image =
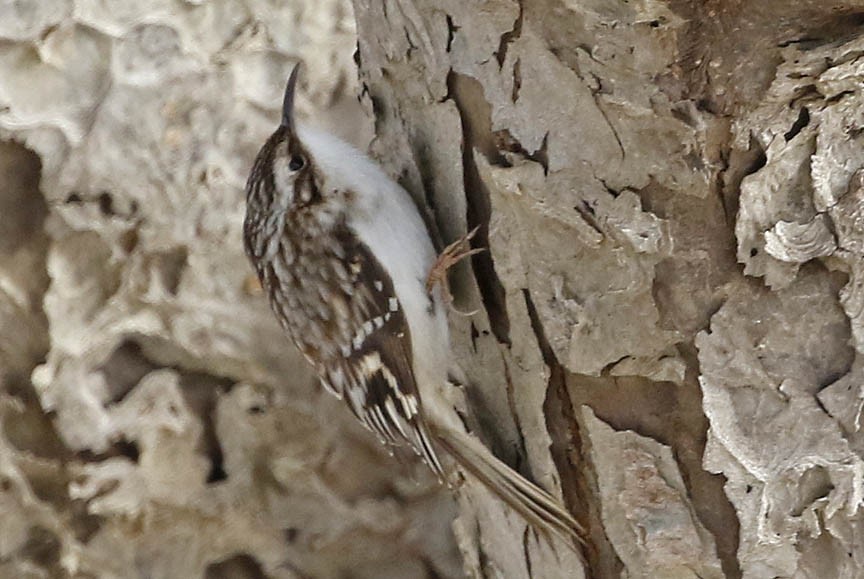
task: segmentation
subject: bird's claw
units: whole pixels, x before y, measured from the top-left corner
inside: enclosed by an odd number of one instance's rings
[[[477,310],[469,312],[463,312],[452,306],[453,298],[450,288],[447,273],[449,269],[464,259],[486,250],[483,248],[470,248],[469,242],[476,234],[480,226],[477,226],[468,233],[447,246],[439,255],[432,267],[426,281],[426,290],[431,294],[436,284],[441,284],[443,300],[452,310],[461,315],[470,316],[476,314]]]

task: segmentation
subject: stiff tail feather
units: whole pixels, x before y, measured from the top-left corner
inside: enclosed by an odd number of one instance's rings
[[[446,432],[435,432],[436,441],[469,473],[523,517],[530,524],[541,533],[557,535],[571,545],[570,540],[575,539],[585,546],[585,533],[583,528],[559,502],[545,491],[530,482],[498,459],[477,440],[467,434],[450,430]]]

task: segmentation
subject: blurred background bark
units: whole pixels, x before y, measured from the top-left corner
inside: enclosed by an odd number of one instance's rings
[[[292,578],[554,577],[856,577],[864,573],[862,540],[864,352],[864,5],[861,1],[501,0],[472,3],[443,0],[297,0],[283,3],[264,0],[24,0],[0,5],[0,577]],[[298,60],[306,62],[299,113],[369,150],[415,197],[441,245],[479,224],[478,245],[490,248],[453,272],[457,307],[476,314],[450,317],[456,355],[467,376],[464,392],[475,429],[500,457],[562,498],[590,532],[586,571],[571,552],[537,540],[520,519],[470,484],[453,499],[417,463],[390,458],[340,403],[321,391],[268,313],[242,254],[243,185],[253,156],[276,122],[284,78]]]

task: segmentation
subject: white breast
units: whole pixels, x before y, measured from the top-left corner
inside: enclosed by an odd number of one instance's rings
[[[348,212],[348,224],[379,260],[391,277],[411,332],[415,374],[422,397],[429,388],[438,389],[444,384],[450,362],[449,336],[445,310],[438,289],[431,303],[424,283],[437,256],[425,226],[414,203],[407,192],[386,175],[380,167],[359,151],[334,136],[300,125],[297,134],[310,153],[314,162],[328,178],[326,186],[329,190],[345,190],[354,192],[356,201]]]

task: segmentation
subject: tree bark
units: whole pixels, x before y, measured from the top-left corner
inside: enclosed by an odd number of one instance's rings
[[[0,577],[219,578],[635,577],[668,578],[858,577],[864,573],[862,435],[864,323],[864,2],[832,0],[562,0],[354,0],[354,16],[344,0],[297,0],[279,6],[262,0],[146,0],[135,2],[36,0],[0,5],[0,507]],[[299,113],[363,146],[374,131],[370,152],[415,198],[440,246],[479,225],[475,246],[489,248],[453,270],[455,309],[450,320],[468,422],[499,457],[561,499],[588,531],[584,568],[575,552],[535,536],[521,519],[469,480],[451,496],[417,462],[392,459],[338,401],[321,391],[273,320],[242,253],[243,186],[253,156],[278,121],[281,88],[288,71],[300,58],[306,63]]]
[[[363,95],[376,120],[373,151],[428,211],[443,244],[479,225],[475,246],[490,248],[457,273],[457,307],[477,314],[451,317],[458,359],[468,376],[467,396],[479,431],[500,456],[559,496],[590,531],[586,575],[596,577],[852,577],[862,573],[860,407],[862,215],[864,208],[864,44],[861,2],[623,2],[354,0]],[[456,533],[469,576],[576,577],[570,562],[538,547],[522,524],[481,498],[462,492]]]
[[[250,0],[105,2],[40,0],[0,4],[0,233],[0,578],[194,579],[247,578],[411,578],[460,576],[460,567],[450,527],[454,511],[451,498],[416,464],[395,462],[340,403],[322,391],[273,318],[242,251],[241,228],[245,202],[244,185],[254,155],[278,123],[282,90],[289,71],[298,60],[306,62],[299,111],[362,142],[366,120],[357,106],[351,7],[336,0],[278,3]]]

